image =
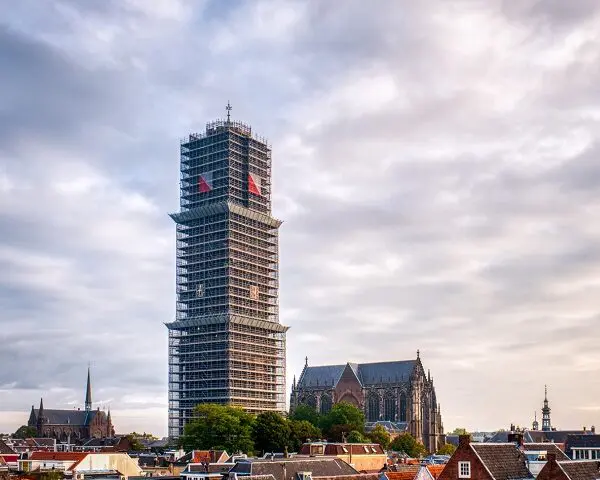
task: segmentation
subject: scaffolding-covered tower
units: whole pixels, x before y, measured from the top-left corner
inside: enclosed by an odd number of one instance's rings
[[[178,438],[196,405],[202,403],[215,403],[241,406],[250,412],[285,411],[285,334],[288,328],[278,322],[278,229],[281,222],[271,216],[271,150],[266,140],[253,135],[250,126],[230,119],[228,111],[227,119],[208,123],[204,133],[190,135],[181,142],[181,157],[180,212],[170,215],[177,225],[177,297],[176,320],[166,325],[169,331],[169,437]]]

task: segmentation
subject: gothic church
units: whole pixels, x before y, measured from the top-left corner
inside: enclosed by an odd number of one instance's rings
[[[45,409],[43,405],[43,399],[40,400],[40,405],[38,409],[32,408],[28,422],[28,426],[36,428],[38,437],[55,438],[58,442],[79,443],[92,438],[108,438],[114,436],[114,429],[112,424],[110,411],[106,412],[92,409],[92,394],[89,368],[88,370],[87,385],[84,410],[76,409],[71,410],[65,409]]]
[[[335,403],[348,402],[363,410],[368,424],[376,422],[391,425],[395,431],[404,431],[409,433],[419,441],[431,452],[437,451],[444,443],[444,437],[440,406],[437,402],[433,381],[429,373],[426,375],[417,350],[417,359],[411,360],[375,363],[317,366],[309,366],[307,361],[297,383],[294,378],[290,402],[291,411],[300,404],[310,405],[323,415],[329,411]]]

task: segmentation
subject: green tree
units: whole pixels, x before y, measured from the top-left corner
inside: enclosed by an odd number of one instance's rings
[[[37,430],[36,428],[32,426],[22,425],[23,426],[19,427],[13,435],[14,438],[24,439],[27,438],[33,438],[37,436]]]
[[[391,437],[387,430],[381,425],[378,423],[368,435],[371,441],[380,445],[384,450],[388,448],[391,441]]]
[[[135,452],[141,451],[146,449],[146,448],[141,442],[138,435],[135,432],[124,436],[129,440],[130,445],[129,449],[132,451],[137,451]]]
[[[254,448],[252,437],[252,427],[254,420],[254,416],[246,412],[242,408],[215,404],[200,404],[195,409],[195,417],[186,424],[183,435],[180,440],[180,445],[187,451],[194,449],[223,449],[231,453],[252,453]]]
[[[356,430],[353,430],[347,435],[346,440],[349,443],[366,443],[368,440],[363,434]]]
[[[337,441],[341,441],[344,434],[347,434],[355,430],[362,434],[364,430],[364,425],[365,419],[363,411],[351,404],[346,402],[341,402],[334,405],[328,414],[323,416],[321,420],[322,429],[330,440]]]
[[[264,412],[257,416],[252,427],[252,436],[254,443],[255,449],[262,451],[263,453],[270,452],[282,452],[290,445],[291,429],[289,423],[283,416],[276,412]]]
[[[438,455],[451,455],[455,452],[457,447],[452,444],[445,443],[437,452]]]
[[[312,407],[304,404],[299,404],[294,410],[291,414],[290,417],[291,420],[301,421],[304,420],[309,422],[314,426],[319,427],[321,419],[321,415]]]
[[[398,452],[403,452],[410,457],[414,458],[418,458],[426,454],[427,452],[426,448],[413,437],[408,433],[403,433],[394,438],[391,443],[390,446],[391,449]]]
[[[289,424],[291,432],[290,443],[290,448],[294,451],[299,451],[303,443],[304,443],[310,440],[316,440],[321,438],[321,432],[319,428],[315,426],[307,420],[289,420]]]
[[[460,428],[456,428],[450,433],[453,435],[465,435],[469,434],[465,428],[459,427]]]

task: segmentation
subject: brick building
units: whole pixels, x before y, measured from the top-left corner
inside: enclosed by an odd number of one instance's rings
[[[548,461],[537,477],[538,480],[596,480],[600,478],[600,461],[596,460],[590,461],[575,461],[571,460],[563,461],[557,461],[555,454],[548,454]]]
[[[438,480],[517,480],[534,479],[533,475],[528,470],[525,456],[514,443],[470,443],[470,435],[461,435],[458,448],[447,463]]]

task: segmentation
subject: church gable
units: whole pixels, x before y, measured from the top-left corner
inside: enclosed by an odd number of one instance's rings
[[[335,402],[347,402],[357,406],[362,406],[364,403],[364,398],[362,385],[357,375],[357,365],[348,363],[344,369],[335,387]]]

